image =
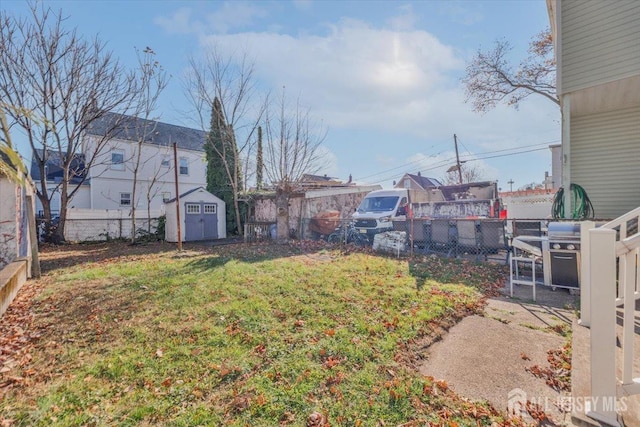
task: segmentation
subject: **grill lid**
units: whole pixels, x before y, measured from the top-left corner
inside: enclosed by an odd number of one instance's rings
[[[548,234],[549,238],[575,238],[580,236],[580,224],[576,222],[550,222],[548,226]]]

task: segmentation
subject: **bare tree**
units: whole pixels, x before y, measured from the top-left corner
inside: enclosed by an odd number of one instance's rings
[[[2,51],[0,58],[0,96],[6,104],[14,107],[3,109],[11,121],[10,126],[18,126],[24,132],[33,152],[33,158],[39,170],[41,179],[37,186],[37,195],[43,206],[45,220],[50,224],[52,219],[51,202],[54,192],[60,193],[59,225],[53,236],[55,240],[64,240],[64,231],[68,204],[87,177],[86,172],[92,166],[111,137],[109,133],[93,142],[93,150],[84,152],[83,156],[79,156],[85,130],[107,112],[118,109],[125,110],[135,95],[135,78],[133,73],[127,73],[99,39],[88,41],[77,35],[75,30],[66,30],[61,12],[55,13],[40,3],[30,3],[31,15],[28,19],[18,20],[0,9],[0,44]],[[45,168],[50,157],[58,160],[61,174],[54,191],[50,191]]]
[[[477,164],[470,164],[466,162],[460,165],[462,179],[462,183],[467,183],[483,181],[484,179],[484,170]],[[459,174],[457,169],[447,172],[443,180],[446,185],[455,185],[460,184],[459,179]]]
[[[492,109],[499,103],[504,103],[517,109],[520,102],[531,94],[540,95],[559,105],[555,84],[556,66],[553,50],[553,43],[550,28],[536,35],[531,41],[528,50],[529,56],[515,68],[509,61],[508,56],[512,48],[508,40],[500,40],[496,41],[493,49],[486,52],[479,50],[467,66],[465,76],[462,80],[466,88],[467,102],[471,101],[476,112],[486,112]]]
[[[132,155],[131,170],[133,177],[131,199],[131,217],[132,223],[131,242],[135,244],[136,236],[136,213],[139,196],[138,191],[139,174],[142,169],[152,174],[147,183],[146,197],[148,220],[150,224],[150,205],[154,187],[160,174],[163,169],[157,161],[157,157],[160,153],[160,146],[156,150],[156,156],[143,156],[142,152],[147,142],[151,140],[157,126],[157,117],[151,117],[156,108],[158,98],[168,83],[168,79],[166,73],[161,66],[155,59],[155,52],[147,46],[142,52],[137,52],[140,77],[139,84],[139,90],[140,96],[136,98],[135,113],[135,129],[136,141]],[[164,173],[168,172],[165,168]]]
[[[289,236],[289,200],[292,194],[297,188],[304,174],[314,174],[319,170],[321,157],[319,149],[325,138],[327,133],[321,124],[312,121],[309,110],[303,109],[298,99],[294,106],[288,105],[283,87],[282,96],[275,107],[275,111],[268,110],[265,116],[264,127],[265,150],[264,157],[265,174],[276,190],[277,228],[278,240],[287,240]]]
[[[242,177],[249,175],[248,164],[241,159],[249,157],[255,143],[254,134],[265,110],[265,103],[257,97],[254,79],[254,65],[245,53],[237,57],[233,55],[225,56],[214,46],[202,61],[190,60],[190,72],[185,81],[185,92],[196,112],[202,129],[218,132],[224,128],[224,133],[230,140],[220,144],[206,143],[210,151],[217,157],[229,184],[229,189],[215,189],[223,197],[225,191],[232,191],[233,216],[239,235],[243,232],[239,203],[240,192],[243,190]]]

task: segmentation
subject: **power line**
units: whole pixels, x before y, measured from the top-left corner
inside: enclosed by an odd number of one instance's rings
[[[460,157],[465,157],[465,161],[481,160],[487,158],[502,157],[510,155],[515,155],[529,152],[546,150],[548,145],[559,141],[557,140],[547,142],[517,147],[495,150],[472,154],[464,154]],[[361,181],[370,178],[380,176],[389,172],[400,169],[406,169],[408,166],[423,162],[427,159],[442,154],[441,152],[426,157],[426,158],[416,160],[388,169],[370,175],[355,178],[355,180]],[[525,148],[544,146],[543,148],[526,151],[511,153],[499,156],[493,156],[478,158],[470,157],[481,155],[497,153],[508,151],[519,150]],[[456,157],[453,157],[442,160],[428,168],[421,169],[424,171],[436,169],[440,168],[453,161]],[[381,182],[393,178],[393,176],[391,178],[385,177],[375,182]]]

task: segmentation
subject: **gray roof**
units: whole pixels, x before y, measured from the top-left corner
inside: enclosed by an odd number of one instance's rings
[[[200,130],[154,121],[113,113],[106,113],[105,115],[91,123],[87,130],[87,134],[92,135],[103,136],[110,132],[113,138],[132,141],[137,141],[139,136],[143,135],[147,136],[144,142],[164,146],[170,146],[175,142],[179,148],[184,149],[198,151],[204,151],[204,144],[206,139],[207,133]]]
[[[425,176],[410,174],[406,174],[410,177],[425,189],[430,188],[442,186],[442,184],[438,179],[426,177]]]

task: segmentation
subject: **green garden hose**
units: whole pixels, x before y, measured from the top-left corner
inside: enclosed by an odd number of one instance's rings
[[[570,190],[573,195],[573,210],[570,219],[583,220],[589,218],[594,218],[595,212],[592,204],[585,190],[579,185],[572,183],[570,186]],[[565,219],[564,192],[564,187],[560,187],[555,196],[552,206],[552,215],[553,219]]]

